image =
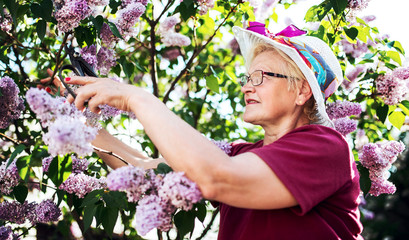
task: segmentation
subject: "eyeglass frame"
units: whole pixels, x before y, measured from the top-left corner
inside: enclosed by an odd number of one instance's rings
[[[267,72],[262,70],[256,70],[252,73],[248,75],[244,75],[240,77],[240,84],[242,87],[250,81],[253,86],[257,86],[261,85],[264,81],[264,75],[281,78],[294,78],[296,77],[292,77],[281,74],[271,72]],[[262,72],[262,75],[261,80],[259,84],[254,84],[252,79],[251,76],[256,72]]]

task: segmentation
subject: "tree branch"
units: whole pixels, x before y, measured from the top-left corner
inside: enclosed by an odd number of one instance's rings
[[[199,240],[203,238],[211,228],[216,218],[216,217],[220,210],[219,209],[218,207],[217,209],[213,211],[212,216],[212,217],[209,223],[203,231],[201,235],[197,238],[195,239],[198,240]]]
[[[21,144],[24,142],[17,140],[16,140],[2,133],[0,133],[0,136],[4,138],[9,141],[14,142],[12,143],[19,145],[17,144]]]
[[[93,146],[93,149],[99,152],[107,154],[115,157],[122,161],[124,163],[128,165],[130,164],[124,159],[118,155],[112,152],[113,151],[109,151]]]
[[[217,28],[212,35],[206,42],[206,43],[199,48],[200,49],[195,49],[191,57],[185,67],[179,74],[172,82],[170,86],[163,99],[163,103],[166,103],[169,99],[170,94],[173,90],[175,87],[177,83],[186,73],[191,66],[193,62],[193,61],[200,53],[212,40],[215,36],[220,28],[222,27],[229,17],[235,10],[240,3],[240,1],[238,4],[231,8],[229,12],[226,16],[223,21]]]

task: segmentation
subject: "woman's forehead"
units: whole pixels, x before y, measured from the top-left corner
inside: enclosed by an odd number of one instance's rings
[[[265,51],[260,53],[253,58],[253,60],[250,65],[249,72],[256,70],[270,71],[279,70],[283,69],[285,66],[285,61],[278,53],[271,51]]]

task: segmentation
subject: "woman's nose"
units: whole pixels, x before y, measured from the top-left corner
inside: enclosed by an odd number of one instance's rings
[[[246,84],[241,87],[241,89],[242,93],[253,92],[254,92],[255,88],[252,84],[251,81],[248,81]]]

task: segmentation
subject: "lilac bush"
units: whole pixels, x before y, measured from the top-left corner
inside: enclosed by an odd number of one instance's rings
[[[17,85],[14,80],[9,77],[5,76],[6,77],[0,78],[0,128],[1,129],[7,128],[12,121],[17,119],[20,117],[21,113],[24,109],[24,103],[23,99],[19,95],[20,91]]]

